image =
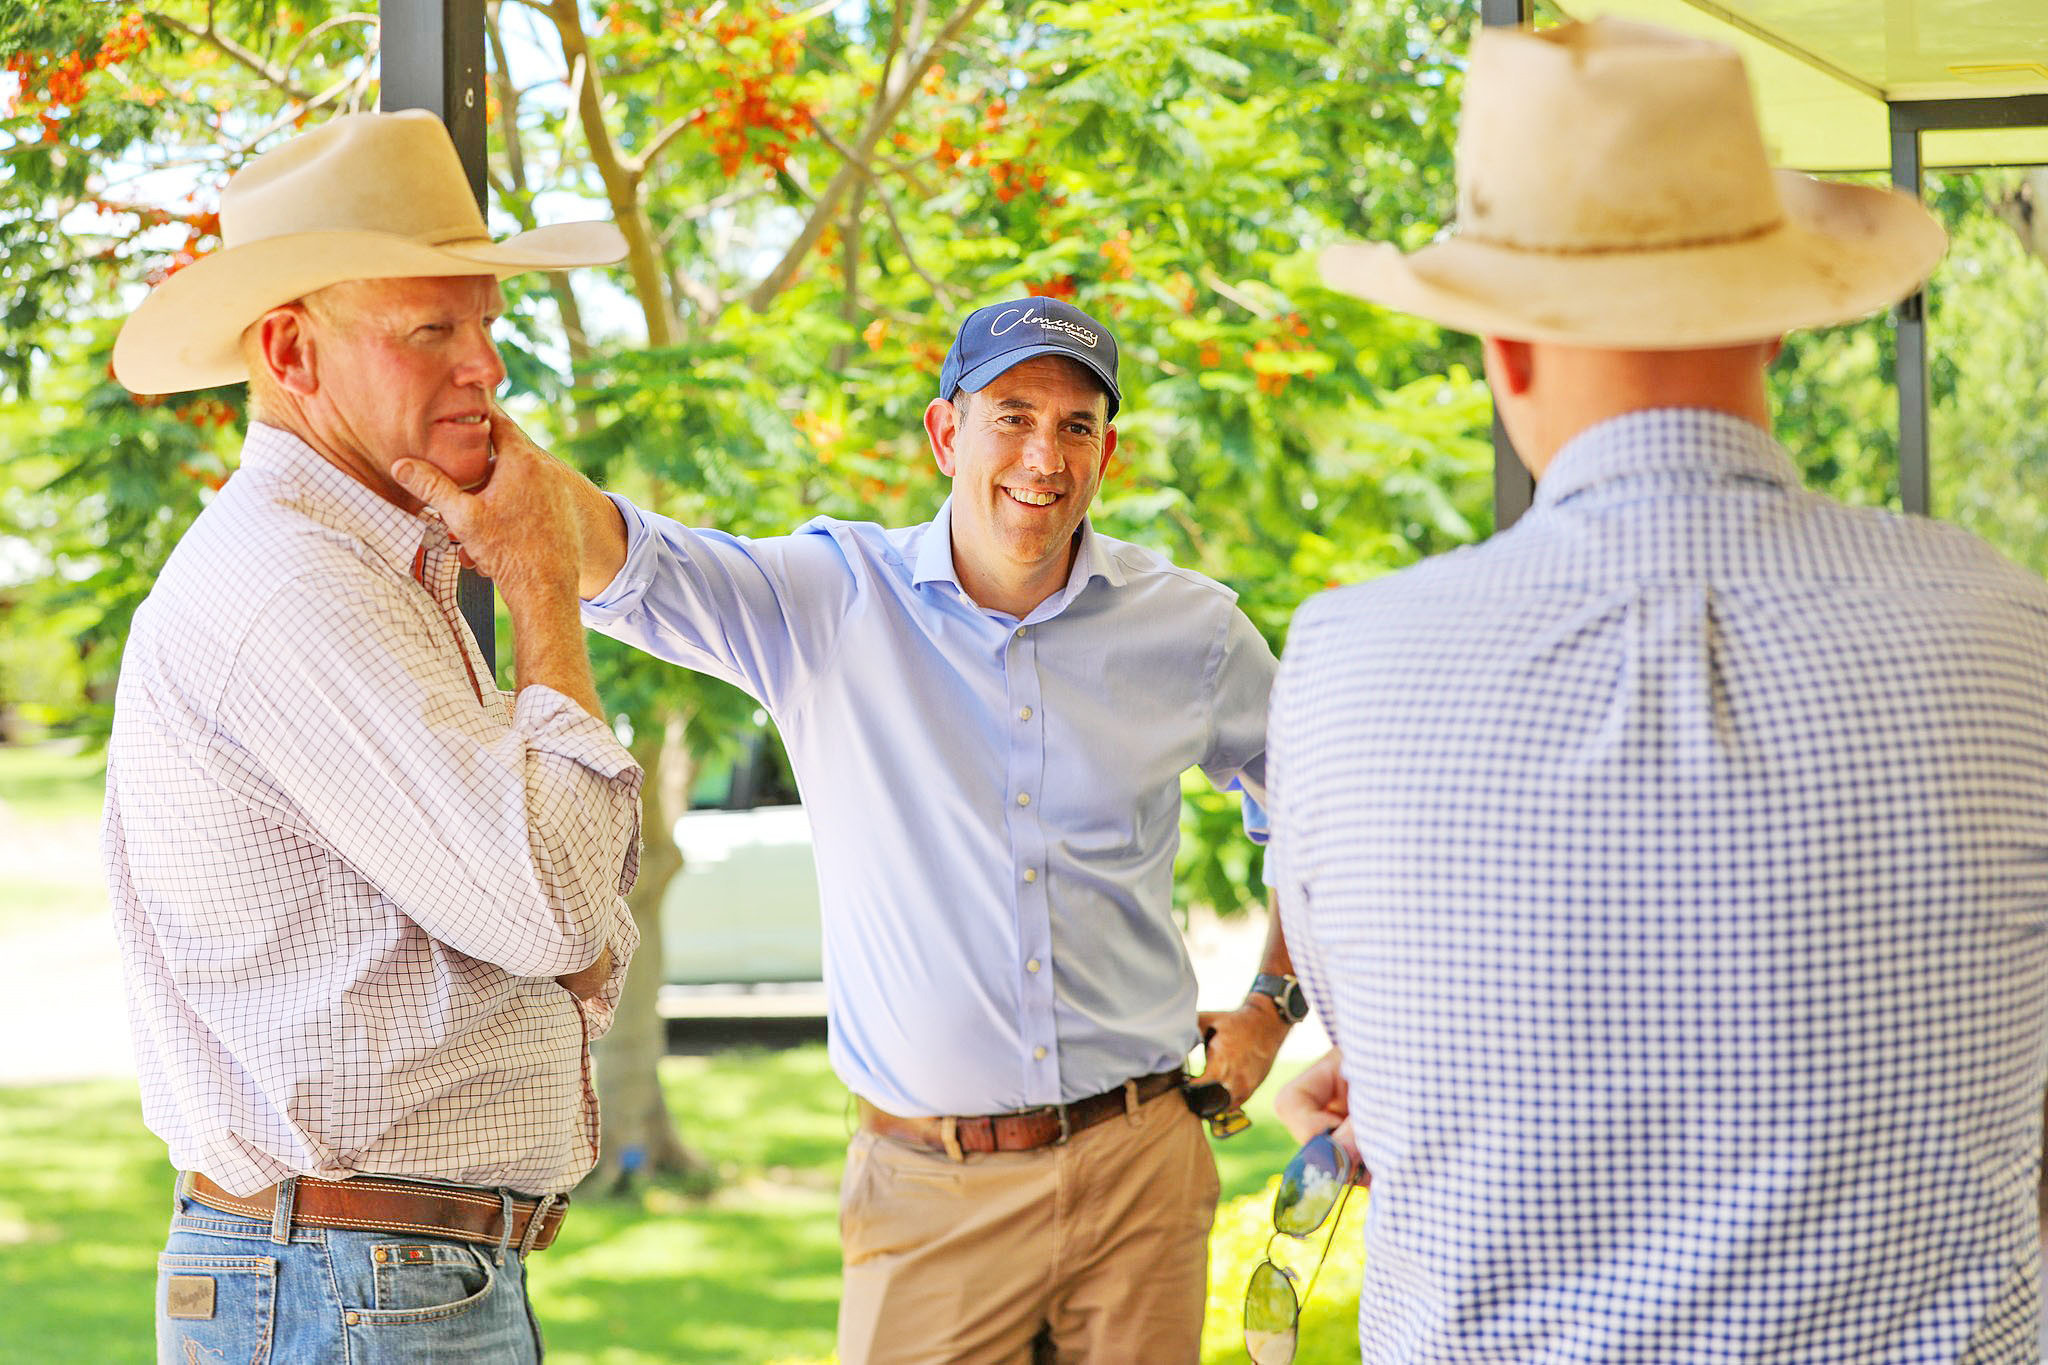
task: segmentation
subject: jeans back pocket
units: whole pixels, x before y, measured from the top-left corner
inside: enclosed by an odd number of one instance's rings
[[[265,1257],[165,1253],[159,1255],[156,1311],[159,1365],[187,1365],[195,1361],[210,1365],[260,1365],[269,1359],[275,1329],[277,1260]]]

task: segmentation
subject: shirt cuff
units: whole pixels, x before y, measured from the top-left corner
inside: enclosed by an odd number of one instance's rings
[[[1234,779],[1224,787],[1225,792],[1236,791],[1243,794],[1241,816],[1247,837],[1255,844],[1263,846],[1270,842],[1271,832],[1270,818],[1264,807],[1239,780]]]
[[[579,603],[585,625],[601,627],[612,623],[636,609],[652,580],[651,561],[655,539],[649,532],[640,510],[622,496],[606,493],[607,497],[618,510],[624,525],[627,543],[626,557],[618,573],[598,594]]]
[[[536,683],[520,689],[513,707],[513,728],[540,750],[569,760],[609,781],[631,776],[636,797],[641,773],[638,765],[605,722],[589,714],[582,706],[551,687]]]

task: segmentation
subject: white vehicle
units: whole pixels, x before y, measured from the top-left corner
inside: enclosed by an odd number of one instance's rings
[[[808,817],[801,805],[780,742],[766,730],[732,766],[705,770],[692,793],[692,807],[674,823],[674,838],[682,853],[683,867],[666,888],[662,907],[664,980],[671,985],[693,987],[814,983],[822,980],[819,901]]]

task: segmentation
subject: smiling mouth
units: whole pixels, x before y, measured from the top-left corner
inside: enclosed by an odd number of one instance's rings
[[[1042,491],[1005,487],[1004,491],[1014,500],[1027,506],[1040,507],[1048,506],[1057,501],[1060,495],[1056,492]]]
[[[487,421],[486,416],[481,414],[473,414],[440,419],[441,423],[457,425],[484,425]]]

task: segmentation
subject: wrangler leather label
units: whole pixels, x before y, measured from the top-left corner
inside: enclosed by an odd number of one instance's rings
[[[214,1318],[216,1286],[213,1277],[192,1275],[172,1275],[167,1278],[166,1299],[166,1314],[173,1319],[208,1320]]]

